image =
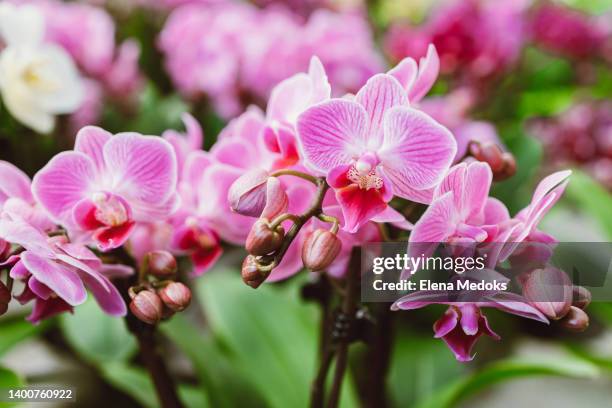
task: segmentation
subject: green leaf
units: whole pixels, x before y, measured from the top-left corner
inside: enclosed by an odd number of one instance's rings
[[[566,195],[572,199],[585,211],[598,221],[604,233],[606,233],[611,240],[612,238],[612,195],[598,183],[585,173],[575,169],[566,190]]]
[[[46,320],[37,325],[35,325],[25,320],[23,316],[19,316],[11,319],[3,320],[0,324],[0,356],[7,352],[9,350],[15,345],[30,337],[37,335],[43,332],[54,324],[55,320]]]
[[[464,365],[456,361],[452,354],[441,341],[435,341],[430,337],[416,337],[410,334],[399,332],[396,339],[391,359],[392,364],[389,376],[389,388],[396,406],[413,406],[417,402],[425,399],[438,391],[451,381],[456,380],[464,371]]]
[[[21,378],[15,373],[13,371],[1,366],[0,367],[0,389],[5,389],[12,388],[23,387],[25,384]],[[0,402],[0,407],[9,407],[16,406],[16,403]]]
[[[109,316],[102,311],[93,298],[89,296],[88,300],[83,304],[75,308],[74,314],[62,314],[60,322],[63,333],[70,345],[84,358],[91,363],[98,364],[113,361],[124,361],[130,358],[136,350],[136,341],[127,329],[122,318]]]
[[[101,366],[101,372],[103,376],[111,385],[129,395],[145,407],[152,408],[160,407],[153,383],[147,372],[142,369],[130,366],[121,362],[111,362]],[[200,390],[192,386],[184,385],[179,385],[179,397],[184,404],[188,407],[199,408],[205,408],[210,406],[205,394]]]
[[[250,380],[266,400],[268,406],[276,407],[303,406],[309,398],[309,390],[314,373],[317,350],[317,314],[315,305],[306,305],[300,301],[298,291],[299,279],[293,279],[285,285],[263,285],[255,291],[243,284],[238,274],[228,270],[217,270],[198,280],[198,292],[212,330],[231,350],[236,359],[234,369]],[[342,392],[342,401],[345,406],[357,406],[351,378],[347,375]]]
[[[182,314],[178,314],[160,326],[161,331],[187,356],[193,365],[201,384],[206,390],[212,405],[216,407],[233,407],[248,399],[251,407],[265,407],[265,402],[250,382],[234,369],[236,363],[232,355],[209,335],[205,335],[202,330]]]
[[[449,386],[441,393],[436,394],[426,401],[418,405],[418,408],[449,408],[454,406],[459,402],[494,385],[514,379],[535,376],[557,376],[594,379],[599,375],[600,371],[596,365],[575,357],[567,355],[561,357],[557,356],[547,359],[530,358],[530,360],[514,359],[496,362],[463,379],[457,381]]]

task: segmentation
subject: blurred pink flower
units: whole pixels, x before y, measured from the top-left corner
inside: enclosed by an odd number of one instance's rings
[[[408,107],[408,98],[405,90],[392,75],[380,74],[371,78],[352,100],[335,99],[315,105],[303,113],[298,120],[298,132],[305,163],[319,173],[327,176],[327,181],[336,192],[336,197],[343,211],[345,221],[344,230],[354,232],[368,220],[382,221],[392,210],[387,204],[394,195],[420,202],[428,202],[428,190],[441,181],[455,154],[456,146],[452,136],[448,130],[420,111]]]
[[[77,233],[82,233],[97,242],[99,247],[103,250],[119,247],[127,240],[136,222],[147,222],[153,219],[165,219],[174,212],[179,200],[176,193],[177,173],[176,157],[169,143],[160,138],[143,136],[136,133],[121,133],[114,136],[100,128],[86,127],[77,134],[75,150],[60,153],[35,175],[32,187],[35,198],[56,222]]]
[[[110,315],[121,316],[126,315],[126,306],[117,290],[105,275],[101,273],[102,263],[95,254],[84,246],[68,242],[65,237],[49,238],[34,227],[22,221],[15,221],[5,218],[0,220],[0,237],[10,243],[21,246],[26,249],[4,263],[11,266],[10,275],[13,279],[22,280],[26,285],[22,294],[16,298],[23,304],[35,299],[35,305],[32,313],[28,318],[31,322],[36,323],[43,319],[60,312],[71,311],[73,306],[83,303],[87,296],[86,288],[90,290],[103,310]]]
[[[581,59],[596,56],[604,52],[603,48],[612,33],[612,26],[609,15],[600,17],[590,16],[579,11],[557,3],[546,1],[536,9],[530,22],[531,34],[537,44],[551,51],[576,59]]]
[[[307,68],[312,55],[318,55],[326,69],[333,85],[338,93],[357,90],[367,78],[380,70],[382,62],[374,49],[370,31],[362,17],[322,11],[313,14],[306,23],[286,9],[271,7],[262,10],[244,3],[224,3],[205,7],[192,4],[180,7],[172,12],[159,36],[158,44],[165,56],[166,67],[177,88],[190,98],[199,98],[204,95],[210,98],[217,112],[226,118],[235,115],[251,102],[261,103],[269,97],[272,87],[284,79]]]
[[[505,69],[517,59],[525,36],[525,15],[526,1],[451,0],[442,2],[433,12],[421,28],[396,25],[391,28],[385,40],[385,48],[391,57],[398,60],[406,56],[419,57],[425,55],[428,43],[434,44],[440,56],[442,73],[462,75],[477,79],[497,73]]]

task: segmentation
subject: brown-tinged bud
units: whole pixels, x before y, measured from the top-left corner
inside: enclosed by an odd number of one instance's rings
[[[242,266],[241,273],[243,281],[249,286],[253,288],[258,288],[265,280],[268,277],[269,273],[268,271],[262,271],[253,255],[248,255],[244,260]]]
[[[159,296],[166,306],[173,311],[178,312],[183,311],[190,303],[192,294],[190,289],[185,284],[178,282],[172,282],[167,285],[158,291]]]
[[[11,293],[3,282],[0,282],[0,316],[4,314],[8,309],[8,305],[11,299]]]
[[[324,229],[318,229],[309,234],[302,248],[302,260],[305,267],[313,271],[324,271],[335,259],[341,250],[342,244],[339,238],[333,233]]]
[[[514,156],[508,152],[504,152],[498,144],[493,142],[472,142],[469,147],[469,152],[476,160],[487,163],[490,167],[492,171],[494,180],[498,181],[506,179],[514,175],[516,171],[516,162]]]
[[[147,272],[159,278],[166,278],[173,275],[177,272],[177,262],[174,256],[167,251],[161,250],[155,250],[157,251],[152,251],[146,254],[143,261]]]
[[[590,291],[585,288],[581,286],[573,286],[573,300],[572,305],[579,308],[584,310],[591,302],[592,298]]]
[[[558,320],[564,317],[568,312],[572,303],[572,284],[566,273],[556,268],[550,266],[542,269],[536,269],[527,273],[523,280],[523,294],[528,301],[541,312],[549,318],[553,320]]]
[[[568,312],[561,322],[562,325],[567,329],[574,332],[580,332],[584,331],[588,328],[589,324],[589,316],[581,309],[575,306],[571,306]]]
[[[163,303],[159,296],[154,292],[150,290],[142,290],[136,294],[129,306],[132,313],[140,320],[148,324],[156,324],[162,318],[163,312]]]
[[[237,179],[231,186],[228,192],[228,200],[233,211],[243,215],[254,217],[263,217],[271,219],[285,210],[288,204],[288,197],[279,179],[275,177],[270,177],[267,171],[260,169],[256,169],[246,173]]]
[[[256,256],[260,256],[268,254],[278,249],[282,244],[284,237],[284,231],[283,227],[279,225],[276,229],[273,230],[266,219],[259,219],[252,227],[247,237],[245,246],[247,251],[251,254]]]

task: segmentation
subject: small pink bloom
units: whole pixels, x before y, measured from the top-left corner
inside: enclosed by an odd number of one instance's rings
[[[427,291],[418,291],[405,296],[396,301],[391,307],[392,310],[415,310],[433,304],[442,304],[450,306],[443,316],[434,323],[435,338],[442,338],[454,354],[458,361],[467,362],[473,359],[472,350],[479,337],[486,335],[498,340],[500,339],[499,335],[492,331],[481,309],[489,307],[519,316],[542,322],[548,324],[548,319],[537,309],[529,304],[526,299],[513,293],[501,292],[486,296],[476,302],[450,302],[447,292]]]
[[[353,232],[366,222],[385,210],[390,199],[395,195],[418,202],[428,202],[431,197],[427,190],[432,188],[440,182],[455,155],[456,145],[450,132],[425,114],[409,107],[406,91],[392,75],[379,74],[370,79],[353,100],[333,99],[311,107],[300,116],[297,127],[305,162],[316,171],[327,175],[328,183],[336,190],[336,197],[343,210],[346,231]]]
[[[421,58],[418,65],[414,59],[410,57],[404,58],[398,65],[388,72],[388,74],[394,76],[402,85],[408,93],[408,97],[411,104],[416,104],[424,97],[434,84],[438,76],[440,67],[439,57],[433,44],[429,44],[426,56]]]
[[[29,177],[19,169],[10,163],[0,160],[0,215],[8,216],[13,219],[20,219],[42,230],[47,231],[53,229],[54,225],[34,199],[31,192]]]
[[[25,281],[26,285],[24,292],[18,299],[23,303],[32,300],[37,300],[34,310],[28,319],[34,323],[53,314],[67,310],[84,302],[87,296],[86,287],[90,290],[104,311],[110,315],[123,316],[126,312],[126,307],[119,293],[106,276],[101,273],[102,263],[93,252],[81,245],[70,243],[64,237],[48,238],[35,228],[21,221],[12,221],[0,218],[0,237],[13,244],[22,246],[25,250],[9,261],[13,263],[10,273],[12,278]]]
[[[219,237],[215,231],[210,228],[204,220],[199,220],[193,217],[189,217],[174,231],[172,247],[177,252],[189,255],[194,265],[194,275],[199,276],[209,269],[223,253],[220,243]]]
[[[161,138],[143,136],[136,133],[121,133],[115,136],[97,127],[84,127],[77,135],[74,151],[63,152],[54,157],[34,178],[32,188],[34,195],[53,220],[76,233],[85,233],[103,250],[115,248],[122,245],[128,238],[136,222],[149,222],[153,219],[168,218],[175,210],[179,199],[176,193],[177,173],[176,159],[171,146]]]

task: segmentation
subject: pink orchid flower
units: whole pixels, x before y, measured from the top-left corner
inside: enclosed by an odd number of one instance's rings
[[[501,210],[498,205],[503,205],[496,200],[488,197],[492,179],[492,173],[490,168],[487,164],[479,162],[473,162],[469,164],[461,163],[453,167],[436,189],[434,193],[434,200],[416,224],[409,239],[410,244],[417,243],[466,242],[477,243],[483,242],[488,238],[492,228],[486,225],[493,223],[495,215]]]
[[[77,134],[75,150],[60,153],[35,175],[32,188],[35,197],[52,219],[77,235],[85,235],[87,240],[94,240],[102,251],[120,247],[128,238],[134,227],[135,223],[167,218],[175,211],[179,201],[176,193],[177,173],[176,157],[169,143],[160,138],[144,136],[136,133],[121,133],[114,136],[98,127],[85,127]]]
[[[418,291],[405,296],[396,301],[391,307],[392,310],[415,310],[433,304],[442,304],[450,306],[443,316],[434,323],[434,338],[442,338],[454,354],[458,361],[467,362],[473,360],[472,350],[478,339],[484,334],[499,341],[500,337],[489,326],[487,318],[482,312],[482,308],[494,308],[508,313],[538,321],[548,324],[548,319],[537,309],[529,304],[523,297],[512,293],[501,292],[486,296],[477,302],[450,302],[446,292],[432,291]]]
[[[407,92],[409,101],[412,105],[416,104],[423,99],[423,98],[433,86],[438,76],[440,67],[440,61],[435,46],[430,44],[424,57],[420,58],[418,65],[414,59],[410,57],[405,58],[392,69],[388,73],[396,78],[402,85]]]
[[[84,246],[68,242],[65,237],[48,238],[32,226],[22,221],[15,221],[0,218],[0,237],[10,243],[22,246],[26,250],[8,259],[4,264],[11,265],[10,277],[26,282],[26,287],[18,299],[22,304],[31,300],[36,300],[34,309],[28,320],[34,323],[53,314],[72,309],[72,307],[83,303],[87,296],[86,288],[90,290],[103,310],[112,316],[122,316],[126,314],[126,307],[119,292],[102,272],[104,266],[97,256]]]
[[[54,228],[54,224],[46,215],[42,209],[36,202],[31,192],[31,183],[29,177],[19,169],[10,163],[0,160],[0,214],[4,214],[9,216],[14,219],[21,219],[41,230],[48,231]]]
[[[312,57],[308,73],[299,73],[283,81],[273,88],[266,110],[266,126],[263,131],[263,140],[266,146],[271,152],[279,154],[280,158],[274,163],[273,167],[278,168],[287,167],[296,164],[299,160],[299,156],[295,131],[295,126],[299,115],[312,105],[329,99],[331,95],[331,89],[323,66],[317,57]]]
[[[328,183],[335,190],[337,199],[343,211],[346,231],[353,232],[366,222],[384,213],[389,208],[387,204],[394,195],[410,200],[427,203],[430,198],[426,192],[440,182],[455,155],[456,147],[452,134],[444,127],[422,112],[408,107],[408,97],[402,85],[391,75],[380,74],[371,78],[352,100],[344,99],[333,99],[311,107],[300,116],[297,127],[305,163],[319,173],[326,174]]]

